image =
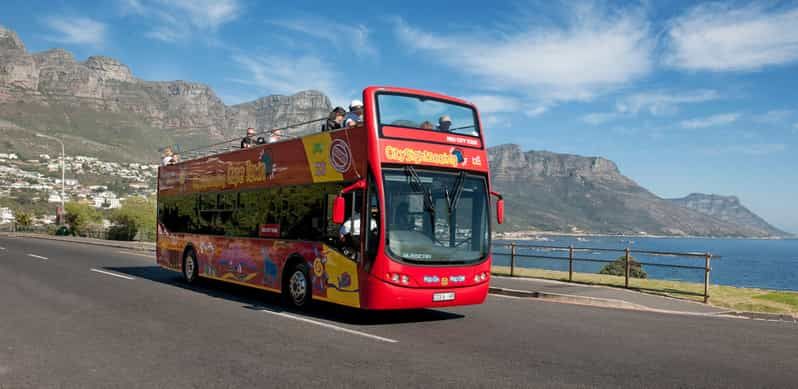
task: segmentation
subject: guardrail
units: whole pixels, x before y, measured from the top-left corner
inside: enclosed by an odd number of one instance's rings
[[[498,244],[497,247],[508,247],[510,251],[510,276],[515,276],[517,264],[517,259],[522,258],[568,261],[568,280],[573,283],[574,267],[574,262],[599,263],[610,264],[618,259],[611,259],[585,258],[576,256],[583,252],[598,253],[609,253],[622,254],[624,265],[624,287],[629,289],[629,284],[633,254],[639,254],[657,257],[675,257],[699,259],[703,260],[703,265],[668,264],[664,263],[633,261],[645,266],[703,271],[704,275],[703,279],[704,285],[703,295],[704,303],[708,302],[710,297],[709,293],[711,264],[711,259],[719,259],[721,256],[713,256],[710,252],[698,253],[692,252],[688,253],[646,250],[634,250],[628,247],[621,249],[598,248],[592,247],[557,246],[509,243],[511,244]],[[563,256],[519,253],[519,251],[538,251],[567,253],[567,257]]]

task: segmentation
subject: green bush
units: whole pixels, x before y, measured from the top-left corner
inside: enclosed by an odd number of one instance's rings
[[[31,226],[33,221],[33,217],[32,214],[21,210],[18,210],[15,215],[15,221],[18,227],[27,228]]]
[[[625,276],[626,259],[625,255],[619,257],[613,262],[608,264],[602,268],[599,274],[621,276]],[[638,278],[645,279],[647,278],[647,274],[640,263],[630,256],[630,278]]]
[[[97,227],[96,225],[101,222],[101,214],[86,203],[70,202],[65,205],[65,210],[66,212],[64,218],[66,224],[69,225],[71,234],[74,235],[85,236],[89,230]]]
[[[155,200],[152,198],[132,197],[123,201],[121,208],[114,211],[111,215],[110,219],[113,224],[108,233],[108,238],[114,240],[132,240],[136,238],[137,234],[141,235],[141,240],[149,240],[153,239],[155,235],[156,213]]]

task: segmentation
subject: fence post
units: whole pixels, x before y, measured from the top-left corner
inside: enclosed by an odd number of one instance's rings
[[[569,281],[573,281],[573,267],[574,249],[573,245],[569,245]]]
[[[511,253],[510,272],[510,276],[514,276],[514,271],[516,260],[516,245],[515,243],[511,243]]]
[[[625,273],[624,271],[625,277],[625,288],[629,289],[630,265],[630,249],[627,247],[625,250]]]
[[[705,266],[704,289],[704,303],[708,303],[709,299],[709,293],[710,273],[711,269],[710,267],[710,263],[712,255],[709,253],[705,253]]]

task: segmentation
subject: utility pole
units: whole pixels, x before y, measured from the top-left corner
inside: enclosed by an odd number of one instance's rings
[[[46,134],[37,133],[35,136],[57,141],[61,146],[61,155],[60,160],[62,176],[61,183],[61,192],[60,196],[61,202],[61,219],[62,219],[65,212],[65,149],[64,144],[62,140],[56,137],[45,135]],[[63,220],[58,221],[63,225]]]

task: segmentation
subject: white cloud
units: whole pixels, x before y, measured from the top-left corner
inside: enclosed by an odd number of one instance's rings
[[[214,33],[222,26],[237,19],[243,10],[239,0],[123,0],[122,9],[126,14],[144,17],[153,21],[153,27],[144,35],[150,38],[172,43],[188,40],[196,34],[207,35]]]
[[[524,111],[524,114],[529,117],[536,117],[541,115],[548,111],[548,107],[547,106],[543,106],[541,105]]]
[[[687,120],[681,122],[680,124],[682,128],[694,129],[711,127],[729,124],[738,120],[741,115],[738,113],[726,113],[724,114],[719,114],[706,117]]]
[[[475,95],[473,96],[465,97],[464,99],[474,104],[481,113],[496,113],[501,112],[505,113],[522,111],[523,107],[522,103],[518,98],[496,95]]]
[[[588,124],[597,125],[605,123],[613,120],[618,117],[618,113],[614,112],[597,112],[595,113],[591,113],[583,116],[582,121]]]
[[[347,24],[329,23],[329,19],[314,17],[306,17],[295,19],[270,21],[271,24],[318,39],[326,41],[336,48],[343,48],[351,50],[359,56],[377,56],[377,49],[369,40],[370,31],[365,25],[359,24]]]
[[[714,155],[731,154],[739,154],[751,156],[764,156],[783,152],[787,149],[787,145],[782,143],[760,143],[758,144],[732,145],[704,150],[706,154]]]
[[[786,64],[798,60],[798,8],[786,9],[767,9],[762,5],[750,5],[742,7],[735,7],[731,4],[711,3],[696,6],[683,15],[671,21],[666,34],[664,62],[673,67],[691,70],[726,71],[743,71],[759,69],[766,66]]]
[[[617,103],[616,108],[618,112],[635,114],[644,110],[656,116],[675,113],[678,109],[679,105],[705,102],[721,98],[719,94],[716,90],[696,90],[693,91],[677,93],[662,91],[639,93],[628,96]]]
[[[759,115],[754,116],[754,120],[758,122],[763,123],[775,125],[783,125],[789,121],[792,117],[795,112],[794,110],[784,109],[777,110],[771,110]]]
[[[232,80],[247,86],[255,86],[264,90],[264,94],[293,94],[303,90],[312,89],[328,93],[333,101],[345,101],[343,97],[335,95],[339,92],[335,80],[340,79],[340,75],[328,67],[327,63],[313,56],[307,56],[297,57],[270,55],[255,56],[239,54],[234,56],[233,60],[247,72],[248,78]]]
[[[395,33],[399,40],[410,49],[431,54],[426,57],[439,62],[469,76],[476,76],[486,89],[511,88],[530,92],[535,98],[553,102],[591,99],[597,95],[626,84],[648,74],[652,67],[653,40],[644,14],[638,9],[603,11],[590,6],[575,6],[568,11],[569,18],[562,26],[544,27],[537,21],[529,21],[523,29],[509,33],[498,31],[480,34],[451,34],[427,32],[400,19],[395,24]]]
[[[58,35],[52,35],[47,37],[48,40],[59,43],[81,45],[88,45],[97,47],[101,46],[105,43],[106,35],[106,24],[86,17],[72,17],[52,16],[45,19],[44,23]]]

